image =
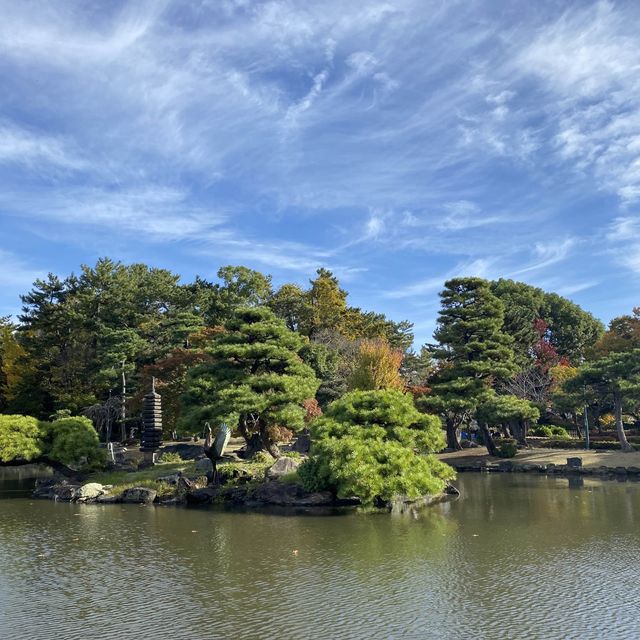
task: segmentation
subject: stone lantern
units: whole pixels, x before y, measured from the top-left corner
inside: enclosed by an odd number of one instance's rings
[[[155,390],[155,378],[152,378],[152,390],[143,397],[141,446],[140,449],[144,454],[144,461],[148,464],[155,464],[156,453],[162,444],[162,422],[161,397]]]

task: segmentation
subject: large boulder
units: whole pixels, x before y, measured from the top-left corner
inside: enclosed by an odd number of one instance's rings
[[[207,487],[195,489],[186,493],[186,502],[193,505],[208,504],[212,503],[220,493],[220,486],[207,486]]]
[[[79,488],[76,493],[76,500],[84,502],[94,500],[105,493],[105,490],[102,484],[96,483],[86,483]]]
[[[68,502],[72,501],[76,498],[80,485],[72,483],[67,480],[61,480],[57,478],[50,478],[36,483],[35,489],[32,495],[36,498],[50,499]]]
[[[290,473],[297,471],[302,461],[298,459],[287,457],[280,457],[266,472],[266,478],[271,480],[274,479],[278,479]]]
[[[144,487],[134,487],[125,490],[122,494],[121,501],[125,503],[148,504],[152,504],[156,498],[157,492],[152,489]]]
[[[121,502],[121,495],[111,495],[106,493],[101,495],[96,498],[95,502],[99,504],[112,504]]]
[[[310,493],[306,492],[299,484],[287,483],[276,481],[260,484],[252,491],[247,496],[246,502],[253,503],[283,506],[329,506],[335,504],[334,496],[329,491]]]

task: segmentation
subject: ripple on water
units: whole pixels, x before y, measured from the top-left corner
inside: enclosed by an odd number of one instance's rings
[[[359,515],[326,518],[123,506],[85,506],[10,500],[0,502],[0,638],[14,640],[104,640],[155,637],[191,640],[225,638],[429,638],[450,639],[637,638],[639,597],[636,583],[640,568],[638,523],[640,488],[607,484],[597,491],[574,491],[537,477],[524,481],[463,477],[464,500],[422,512],[418,519]]]

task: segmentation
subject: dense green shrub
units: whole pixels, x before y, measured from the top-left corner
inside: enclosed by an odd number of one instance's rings
[[[89,419],[82,417],[66,417],[50,423],[39,421],[33,417],[16,415],[0,415],[0,461],[5,463],[34,461],[41,458],[56,461],[75,468],[96,468],[102,465],[105,459],[104,452],[100,449],[98,436]]]
[[[551,429],[552,436],[556,439],[570,439],[571,437],[565,428],[560,426],[551,426],[550,431]]]
[[[44,433],[47,445],[46,455],[52,459],[72,467],[95,468],[102,466],[105,460],[104,451],[100,449],[98,436],[90,420],[85,417],[69,417],[59,419],[47,424],[43,423]]]
[[[539,425],[530,429],[530,435],[538,437],[542,437],[551,438],[553,434],[551,427],[544,425]]]
[[[429,454],[442,449],[445,443],[439,418],[417,412],[411,397],[398,391],[353,391],[331,404],[323,417],[317,419],[312,428],[313,444],[309,459],[299,467],[298,473],[307,491],[331,490],[339,497],[357,496],[365,504],[372,504],[379,500],[385,501],[397,496],[416,498],[422,495],[438,493],[443,490],[447,480],[454,477],[454,470]]]
[[[18,415],[0,415],[0,461],[6,463],[13,461],[29,461],[42,455],[44,445],[39,421],[33,417]]]
[[[162,452],[159,457],[158,462],[164,464],[172,464],[185,462],[178,452]]]
[[[559,439],[571,439],[571,437],[564,427],[553,425],[539,425],[534,427],[530,431],[530,435],[540,437]]]
[[[572,438],[564,427],[553,425],[539,425],[532,428],[529,432],[531,436],[551,438],[558,440],[561,439],[568,440]]]
[[[503,458],[510,458],[514,457],[517,453],[518,449],[515,440],[511,439],[503,439],[495,443],[497,446],[497,453],[498,457]]]

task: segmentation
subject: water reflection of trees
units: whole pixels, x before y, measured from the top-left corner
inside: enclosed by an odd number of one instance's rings
[[[50,626],[89,618],[96,638],[126,623],[143,635],[155,625],[178,637],[237,637],[241,628],[245,637],[309,637],[308,624],[347,637],[355,622],[383,637],[405,637],[420,630],[428,618],[431,631],[443,637],[467,637],[471,624],[487,624],[482,611],[523,611],[526,599],[546,602],[553,611],[553,597],[571,598],[577,573],[595,581],[592,567],[635,535],[636,545],[640,486],[585,480],[584,488],[569,491],[567,479],[522,476],[466,474],[457,481],[464,494],[459,501],[424,509],[415,518],[365,514],[330,517],[279,516],[266,513],[240,513],[193,509],[57,504],[49,502],[5,501],[0,526],[0,574],[5,581],[4,600],[17,608],[32,588],[50,603]],[[126,621],[114,620],[111,611],[127,611]]]

